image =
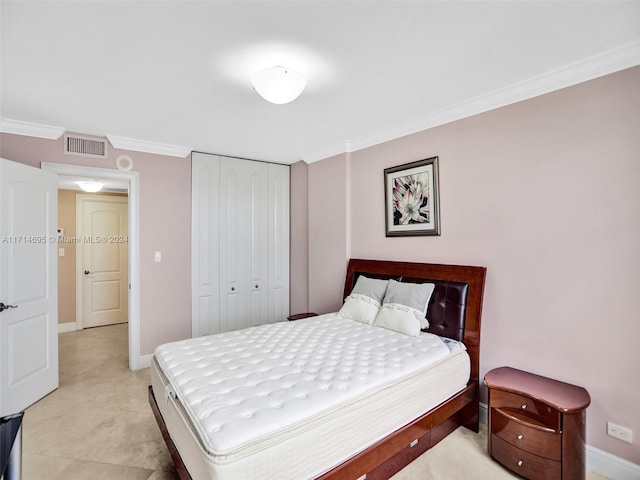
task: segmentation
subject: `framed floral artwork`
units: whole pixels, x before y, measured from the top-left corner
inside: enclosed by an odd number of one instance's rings
[[[385,194],[386,236],[440,235],[439,203],[438,192],[438,156],[427,159],[384,169]]]

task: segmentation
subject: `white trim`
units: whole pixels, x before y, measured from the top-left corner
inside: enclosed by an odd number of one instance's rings
[[[166,144],[135,139],[111,135],[106,136],[114,148],[164,155],[183,158],[188,156],[192,150],[190,147]]]
[[[351,151],[356,151],[448,123],[564,88],[628,68],[640,65],[640,41],[634,41],[602,53],[511,85],[464,101],[459,103],[389,127],[354,140],[302,156],[305,163],[311,163]]]
[[[128,191],[129,247],[129,312],[128,316],[129,344],[129,369],[134,370],[145,368],[146,359],[140,357],[140,311],[139,278],[140,261],[139,252],[139,173],[134,171],[124,171],[92,167],[42,162],[41,168],[61,175],[82,176],[88,176],[97,178],[112,179],[128,181],[129,187]]]
[[[136,369],[140,369],[149,368],[151,365],[153,354],[145,354],[147,355],[143,355],[138,358],[138,368]]]
[[[479,402],[479,422],[481,423],[488,424],[488,405],[482,402]]]
[[[586,445],[586,465],[588,469],[609,478],[619,480],[635,480],[640,478],[640,465],[638,465],[589,445]]]
[[[192,148],[190,147],[160,143],[111,135],[105,135],[114,148],[184,158],[191,154]],[[19,135],[55,140],[60,138],[66,131],[65,127],[60,127],[17,120],[7,119],[3,119],[0,123],[0,132]]]
[[[79,330],[81,328],[78,328],[77,322],[65,322],[63,323],[59,323],[58,326],[58,333],[65,333]]]
[[[60,138],[65,131],[65,128],[11,119],[2,119],[0,126],[0,131],[6,133],[27,136],[56,140],[56,139]]]

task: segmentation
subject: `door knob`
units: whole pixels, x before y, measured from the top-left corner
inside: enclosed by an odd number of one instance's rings
[[[10,305],[5,305],[4,303],[0,303],[0,312],[1,312],[10,308],[18,308],[18,306]]]
[[[89,275],[91,272],[89,270],[85,270],[84,273],[85,275]]]

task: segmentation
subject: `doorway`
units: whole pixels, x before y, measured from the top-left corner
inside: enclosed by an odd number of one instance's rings
[[[128,333],[129,369],[136,370],[147,366],[140,356],[139,292],[139,172],[114,170],[108,169],[42,162],[41,166],[43,170],[51,171],[63,177],[79,177],[120,182],[126,187],[128,194],[127,214],[128,218],[127,244],[128,298]]]

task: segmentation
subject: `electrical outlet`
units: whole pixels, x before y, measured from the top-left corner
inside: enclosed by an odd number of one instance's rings
[[[607,435],[614,437],[628,443],[632,444],[632,430],[628,428],[620,426],[616,424],[611,422],[607,422]]]

